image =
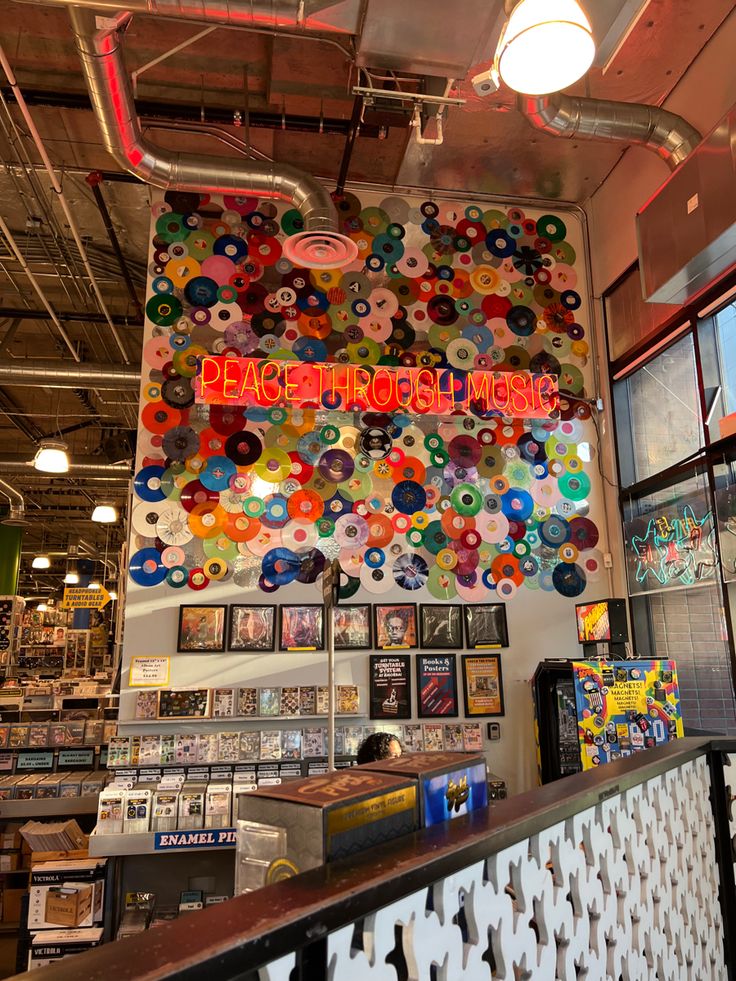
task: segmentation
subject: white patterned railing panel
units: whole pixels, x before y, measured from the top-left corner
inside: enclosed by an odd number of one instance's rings
[[[258,981],[289,981],[291,973],[296,965],[296,954],[293,952],[282,957],[259,969],[258,974]]]
[[[730,834],[734,849],[736,849],[736,755],[724,754],[724,780],[726,787],[726,791],[728,802],[729,826]]]
[[[361,923],[335,932],[328,937],[329,981],[396,981],[405,975],[412,981],[477,981],[529,979],[655,981],[725,981],[723,938],[708,765],[704,756],[609,799],[376,912]]]

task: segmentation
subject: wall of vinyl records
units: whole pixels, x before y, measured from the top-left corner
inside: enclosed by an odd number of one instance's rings
[[[414,607],[416,639],[403,653],[415,684],[420,658],[453,656],[461,689],[463,657],[480,654],[468,633],[467,609],[502,604],[509,644],[500,650],[505,700],[501,741],[485,744],[494,769],[517,791],[534,783],[531,702],[526,682],[542,657],[577,655],[573,603],[605,594],[603,555],[606,549],[595,427],[588,402],[592,373],[583,231],[575,214],[480,201],[439,200],[359,191],[336,199],[342,230],[357,241],[360,259],[344,270],[295,269],[282,255],[282,240],[301,225],[298,213],[272,201],[168,192],[153,203],[139,432],[132,517],[120,729],[135,719],[136,690],[126,685],[132,657],[170,657],[169,688],[223,685],[283,686],[325,684],[324,642],[302,643],[322,602],[322,570],[335,557],[343,568],[340,605],[352,610],[350,630],[370,643],[339,646],[335,683],[357,686],[368,718],[371,656],[383,656],[389,621],[375,616],[376,607]],[[461,413],[443,417],[374,412],[351,413],[335,392],[325,391],[321,404],[297,409],[204,405],[195,402],[198,359],[205,354],[310,362],[549,373],[559,376],[560,417],[528,420]],[[208,625],[180,620],[182,607],[223,607],[217,645],[198,649],[197,631],[207,634]],[[431,608],[463,608],[449,645],[420,634],[436,627]],[[273,646],[251,647],[263,614],[273,609]]]

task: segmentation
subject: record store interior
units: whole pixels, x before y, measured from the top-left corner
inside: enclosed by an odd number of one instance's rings
[[[722,0],[265,0],[0,0],[0,979],[40,971],[39,981],[217,978],[221,981],[697,980],[736,978],[736,3]]]

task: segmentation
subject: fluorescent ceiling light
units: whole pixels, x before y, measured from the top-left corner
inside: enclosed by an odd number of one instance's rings
[[[517,92],[530,95],[548,94],[566,88],[583,76],[592,64],[595,49],[590,22],[576,0],[521,0],[512,11],[500,40],[497,52],[498,69],[505,84]]]
[[[112,523],[116,522],[118,517],[116,509],[112,505],[106,504],[100,504],[95,507],[92,514],[91,519],[96,522],[105,523]]]
[[[51,562],[49,556],[44,554],[41,554],[34,557],[32,561],[32,568],[37,569],[46,569],[50,568]]]
[[[79,575],[75,572],[67,572],[63,580],[64,584],[75,585],[79,583]]]
[[[65,473],[69,471],[68,446],[63,440],[43,439],[40,443],[32,464],[36,470],[49,473]]]

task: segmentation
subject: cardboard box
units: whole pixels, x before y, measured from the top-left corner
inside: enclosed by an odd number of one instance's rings
[[[86,928],[84,929],[56,930],[47,930],[39,932],[33,934],[30,946],[28,968],[30,970],[56,963],[64,958],[97,946],[102,942],[103,928]]]
[[[9,888],[5,887],[2,893],[2,922],[7,924],[20,922],[21,914],[21,905],[24,898],[27,894],[27,889],[23,888]]]
[[[66,887],[62,886],[49,888],[46,893],[45,904],[45,921],[50,924],[69,927],[79,927],[91,913],[93,897],[93,889],[92,885]]]
[[[18,849],[21,847],[20,824],[7,824],[0,832],[0,849]]]
[[[30,931],[54,928],[59,926],[74,927],[88,927],[103,923],[104,879],[106,868],[106,859],[87,859],[47,862],[34,866],[31,872],[29,896],[28,927]]]
[[[20,865],[20,853],[18,849],[14,851],[7,851],[1,854],[0,855],[0,872],[5,872],[16,871]]]
[[[359,769],[371,772],[379,772],[416,780],[418,784],[421,823],[424,828],[487,806],[488,798],[485,757],[481,754],[446,752],[417,752],[366,764]]]
[[[414,780],[369,771],[361,766],[259,789],[236,798],[239,815],[236,869],[236,892],[249,891],[339,858],[351,855],[417,829],[419,821],[417,786]]]

